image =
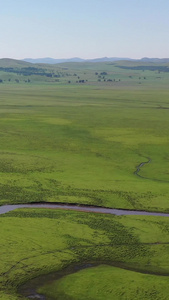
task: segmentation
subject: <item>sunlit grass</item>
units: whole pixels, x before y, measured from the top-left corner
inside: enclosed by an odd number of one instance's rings
[[[27,87],[23,85],[7,87],[4,84],[1,88],[0,117],[0,133],[1,137],[0,152],[0,204],[9,203],[34,202],[42,201],[82,203],[120,208],[126,208],[168,211],[168,192],[167,183],[169,179],[168,169],[169,165],[168,152],[169,141],[168,136],[169,132],[168,106],[168,91],[136,90],[97,89],[91,86],[85,86],[76,88],[72,86],[57,87],[53,86],[31,86]],[[137,177],[134,173],[140,163],[148,160],[150,157],[152,162],[141,168],[139,175],[148,179]]]

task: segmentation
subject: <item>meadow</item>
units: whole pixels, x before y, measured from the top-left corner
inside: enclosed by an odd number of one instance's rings
[[[61,270],[72,264],[74,265],[94,263],[99,265],[106,264],[106,266],[86,269],[75,273],[59,280],[59,282],[54,280],[46,285],[45,278],[39,283],[45,287],[39,287],[39,293],[47,294],[47,299],[91,299],[105,299],[105,294],[107,299],[142,299],[160,299],[167,299],[168,295],[169,269],[169,258],[168,254],[169,246],[168,242],[169,224],[169,219],[161,217],[129,216],[123,216],[119,217],[88,213],[47,209],[21,209],[0,216],[1,229],[0,233],[1,245],[1,265],[0,282],[1,290],[0,295],[1,299],[23,299],[18,293],[18,287],[32,278],[45,274],[56,272]],[[147,292],[147,297],[144,298]],[[99,275],[101,271],[102,276]]]
[[[168,204],[169,159],[168,154],[169,136],[168,99],[168,90],[121,90],[90,86],[54,86],[15,86],[3,85],[1,89],[0,112],[0,132],[1,136],[0,153],[0,204],[50,201],[53,202],[80,203],[108,207],[157,211],[169,211]],[[139,164],[148,161],[149,157],[152,161],[142,167],[139,173],[140,177],[134,174]]]
[[[54,202],[82,204],[125,209],[169,212],[169,171],[169,157],[168,153],[169,141],[169,107],[168,72],[144,70],[124,69],[116,66],[96,64],[92,67],[91,65],[68,64],[57,67],[48,67],[47,74],[60,72],[59,82],[53,82],[54,78],[37,75],[29,75],[30,83],[24,81],[29,79],[19,71],[10,73],[1,69],[0,100],[0,205],[21,203],[44,202]],[[36,276],[62,270],[68,266],[76,264],[96,263],[94,267],[80,271],[39,287],[39,291],[46,295],[48,299],[168,299],[168,282],[169,268],[168,244],[169,218],[137,216],[111,216],[89,213],[56,210],[36,209],[22,209],[0,216],[1,230],[0,297],[3,300],[24,298],[18,294],[18,287]],[[79,76],[82,80],[82,73],[89,80],[83,84],[76,83],[75,77]],[[136,175],[139,164],[150,161],[144,164]],[[105,81],[103,77],[111,78],[113,82]],[[86,283],[82,290],[82,282]],[[108,75],[98,75],[104,72]],[[8,82],[9,74],[12,79]],[[61,72],[68,75],[61,76]]]

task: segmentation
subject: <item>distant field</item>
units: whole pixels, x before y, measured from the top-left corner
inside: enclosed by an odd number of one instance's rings
[[[0,84],[17,85],[26,84],[24,85],[36,84],[43,85],[50,84],[58,86],[59,85],[94,85],[102,87],[131,88],[143,88],[147,87],[152,88],[168,88],[169,76],[169,63],[157,63],[135,62],[127,61],[92,63],[88,62],[82,63],[65,63],[53,65],[45,64],[33,64],[15,60],[5,59],[0,59]]]

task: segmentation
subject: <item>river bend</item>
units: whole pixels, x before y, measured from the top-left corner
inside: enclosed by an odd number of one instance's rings
[[[121,215],[137,215],[152,216],[169,217],[169,213],[156,212],[152,212],[135,210],[131,210],[117,209],[101,207],[94,206],[80,205],[63,204],[47,203],[42,203],[38,204],[34,203],[36,204],[24,204],[10,205],[6,205],[0,206],[0,214],[4,214],[11,211],[21,208],[44,208],[55,209],[70,210],[86,212],[109,214],[120,216]]]

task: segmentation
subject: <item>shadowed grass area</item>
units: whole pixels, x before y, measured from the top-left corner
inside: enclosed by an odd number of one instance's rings
[[[140,300],[144,299],[151,300],[168,299],[169,287],[168,288],[169,279],[168,277],[148,275],[125,270],[109,266],[103,266],[105,265],[80,271],[74,274],[70,275],[55,282],[47,285],[40,289],[39,288],[39,292],[46,295],[47,299],[68,300],[75,299],[73,300],[80,299],[84,300],[105,299],[110,300],[114,299],[119,300],[123,299],[127,300],[135,299]]]

